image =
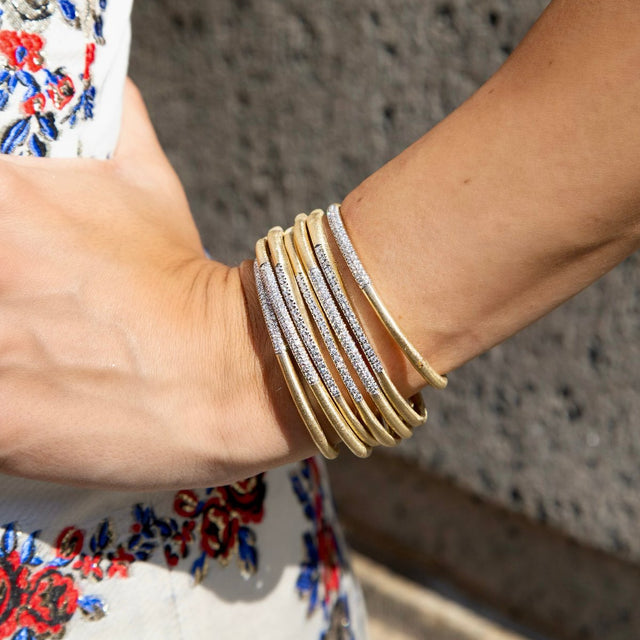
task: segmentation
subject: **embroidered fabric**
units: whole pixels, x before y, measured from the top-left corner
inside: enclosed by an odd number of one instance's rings
[[[79,489],[0,475],[0,640],[101,639],[189,639],[366,640],[365,612],[360,592],[351,574],[321,461],[311,459],[224,487],[174,492],[130,493]],[[130,37],[129,14],[132,0],[0,0],[0,152],[24,155],[109,157],[117,140]]]

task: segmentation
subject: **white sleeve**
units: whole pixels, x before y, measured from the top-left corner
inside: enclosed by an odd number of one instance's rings
[[[113,152],[118,136],[122,104],[122,93],[129,57],[131,0],[8,0],[0,3],[0,131],[0,152],[24,155],[46,155],[58,157],[84,156],[106,158]]]

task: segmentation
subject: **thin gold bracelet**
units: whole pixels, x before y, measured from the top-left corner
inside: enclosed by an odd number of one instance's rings
[[[367,457],[371,452],[371,448],[366,444],[376,444],[371,438],[367,436],[368,443],[363,442],[340,411],[336,396],[329,392],[319,367],[324,365],[325,373],[329,373],[321,353],[311,354],[309,343],[300,333],[309,328],[302,314],[304,304],[295,284],[290,264],[283,243],[283,230],[279,227],[274,227],[268,232],[267,243],[272,266],[276,274],[277,281],[285,304],[300,338],[309,355],[318,375],[317,381],[310,385],[313,393],[330,423],[347,447],[358,457]],[[335,390],[339,396],[339,390],[334,381]],[[311,337],[311,342],[318,346]],[[357,420],[351,411],[353,418]]]
[[[358,365],[357,357],[361,355],[356,348],[357,355],[346,349],[346,342],[339,337],[340,341],[371,398],[388,426],[401,438],[409,438],[412,434],[412,430],[401,418],[381,390],[377,374],[371,372],[367,366],[362,367]],[[318,289],[322,282],[327,286],[323,272],[316,259],[307,230],[306,220],[307,216],[301,214],[296,217],[294,225],[294,244],[321,303],[327,313],[326,302],[327,297]],[[426,420],[426,411],[424,411],[420,425]],[[339,301],[335,289],[331,288],[334,297]],[[362,330],[358,323],[357,330],[362,334]],[[352,318],[350,323],[357,322],[357,318]],[[340,295],[347,297],[343,289]],[[372,357],[370,353],[366,354],[368,360]]]
[[[333,399],[347,423],[361,441],[370,446],[377,446],[379,443],[353,411],[340,390],[319,347],[319,343],[316,337],[316,332],[313,328],[314,323],[309,315],[312,311],[308,303],[314,304],[314,299],[309,300],[304,294],[300,287],[299,275],[297,268],[300,263],[294,251],[293,258],[290,250],[293,246],[292,229],[288,228],[282,236],[282,247],[278,246],[278,251],[284,251],[283,261],[287,263],[287,276],[290,280],[303,320],[319,356],[317,367]],[[324,341],[325,336],[322,332],[317,320],[317,316],[314,316],[316,327]],[[311,293],[307,283],[307,292]],[[317,302],[314,310],[318,310]]]
[[[329,322],[315,293],[295,249],[293,238],[293,229],[289,228],[284,234],[284,244],[294,273],[294,277],[302,294],[307,307],[312,316],[329,354],[361,418],[374,440],[372,444],[380,444],[387,447],[397,445],[398,441],[378,419],[367,403],[352,377],[334,339]],[[342,402],[346,405],[345,409],[352,412],[349,406],[342,397]],[[345,417],[351,423],[349,414],[345,413]],[[339,314],[337,307],[331,313]],[[359,432],[358,433],[363,441],[367,442]]]
[[[318,421],[313,409],[304,390],[288,352],[288,348],[283,338],[275,315],[268,302],[264,288],[257,258],[254,262],[254,276],[259,299],[270,337],[273,345],[276,358],[292,398],[300,416],[308,431],[315,445],[325,458],[332,459],[338,455],[338,451],[328,440]]]
[[[422,414],[418,413],[402,395],[394,385],[361,328],[361,323],[353,309],[353,322],[360,326],[360,331],[356,334],[363,350],[369,361],[375,376],[388,399],[395,409],[401,416],[404,421],[412,427],[421,426],[426,420],[426,412]],[[330,271],[340,292],[333,290],[334,296],[348,304],[348,297],[338,271],[336,263],[330,248],[322,222],[325,213],[321,209],[316,209],[307,217],[307,225],[312,242],[321,267],[325,273],[325,278]],[[357,330],[352,325],[352,329]]]
[[[404,334],[381,300],[371,281],[354,248],[343,222],[340,211],[340,204],[334,203],[328,207],[327,214],[328,222],[334,238],[355,280],[388,332],[394,339],[412,365],[429,384],[439,389],[445,388],[447,384],[447,377],[437,373]]]

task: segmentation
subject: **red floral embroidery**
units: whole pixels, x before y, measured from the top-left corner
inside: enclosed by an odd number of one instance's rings
[[[173,506],[176,513],[180,516],[188,518],[193,518],[199,513],[199,499],[195,491],[189,490],[181,490],[175,495]]]
[[[44,45],[44,40],[38,34],[5,30],[0,31],[0,50],[8,59],[9,66],[15,69],[21,69],[25,68],[32,72],[37,72],[43,67],[43,58],[41,54],[41,50]]]
[[[91,75],[91,67],[95,60],[96,45],[93,43],[89,43],[91,44],[87,44],[85,51],[85,65],[83,75],[83,79],[87,82]]]
[[[228,561],[231,552],[235,549],[239,527],[239,519],[231,516],[220,498],[216,497],[206,503],[202,510],[201,535],[201,548],[209,557],[216,558],[225,565]]]
[[[181,558],[186,558],[189,550],[189,543],[193,542],[194,539],[193,532],[195,528],[195,521],[190,521],[184,523],[180,532],[175,534],[172,539],[179,544],[179,553]]]
[[[94,11],[81,19],[72,3],[65,0],[57,0],[55,5],[64,17],[66,24],[75,29],[92,29],[94,42],[86,43],[84,54],[84,66],[76,71],[81,84],[77,92],[72,76],[62,67],[54,68],[47,64],[45,52],[46,40],[38,34],[25,31],[0,30],[0,58],[4,58],[0,67],[0,112],[11,104],[19,105],[22,115],[2,132],[0,139],[0,153],[41,156],[48,155],[51,143],[59,139],[60,126],[74,127],[81,121],[92,120],[97,92],[90,71],[96,57],[96,43],[104,44],[103,27],[103,14],[107,3],[100,2],[100,11]],[[4,13],[0,9],[0,23]]]
[[[256,476],[218,489],[222,497],[223,502],[226,504],[230,512],[240,518],[243,523],[258,522],[262,521],[263,515],[264,485],[262,482],[262,476]]]
[[[41,561],[35,561],[32,555],[32,537],[19,552],[15,547],[15,530],[9,527],[5,532],[2,543],[4,555],[0,555],[0,638],[9,638],[19,629],[27,629],[32,632],[32,638],[48,638],[60,634],[77,609],[78,603],[78,592],[72,576],[63,574],[57,568],[48,566],[41,569],[33,570]]]
[[[54,559],[45,564],[36,554],[36,532],[25,539],[14,523],[5,526],[0,539],[0,639],[50,640],[63,634],[66,624],[79,608],[89,620],[99,619],[105,612],[105,605],[98,596],[80,594],[79,581],[101,581],[105,579],[127,578],[132,563],[150,560],[156,552],[162,550],[168,567],[176,566],[195,551],[190,570],[198,582],[207,571],[207,559],[215,558],[224,566],[235,556],[243,575],[249,575],[256,570],[258,559],[256,534],[248,525],[262,521],[266,488],[261,475],[232,485],[204,490],[201,495],[191,490],[179,491],[174,498],[174,514],[159,517],[151,506],[135,505],[132,512],[133,520],[124,540],[117,541],[112,521],[106,519],[99,523],[91,536],[74,525],[65,528],[57,535]]]
[[[46,568],[32,575],[29,584],[29,594],[28,605],[21,613],[19,617],[19,623],[21,627],[26,627],[39,634],[58,634],[63,630],[63,626],[70,620],[76,610],[78,602],[78,592],[72,576],[64,575],[54,568]]]
[[[56,541],[56,545],[57,557],[69,561],[76,557],[82,550],[84,543],[84,533],[76,527],[71,526],[64,529],[59,535]]]
[[[312,457],[301,463],[298,472],[291,475],[293,488],[311,526],[303,535],[305,558],[301,564],[296,586],[300,594],[308,599],[308,614],[313,614],[320,605],[325,616],[326,628],[321,635],[321,640],[355,640],[350,627],[348,603],[342,580],[346,565],[334,528],[325,513],[325,492],[317,462]]]
[[[18,614],[25,605],[28,598],[27,590],[29,571],[27,567],[21,566],[19,554],[14,550],[5,557],[0,557],[0,638],[10,637],[18,627]]]
[[[107,570],[107,574],[108,578],[119,577],[125,578],[129,577],[129,565],[135,561],[135,556],[125,551],[121,544],[119,545],[115,553],[111,554],[110,558],[111,562]]]
[[[102,561],[102,554],[97,554],[95,555],[82,555],[72,566],[72,568],[81,572],[82,577],[89,578],[93,578],[97,581],[103,580],[104,573],[99,563]]]
[[[223,564],[227,563],[233,555],[238,555],[244,571],[251,573],[257,560],[251,547],[251,542],[246,525],[252,523],[259,523],[263,517],[263,506],[266,488],[263,479],[263,475],[259,475],[230,485],[210,490],[210,497],[207,501],[200,500],[197,494],[190,490],[179,491],[174,501],[174,508],[177,514],[190,519],[200,519],[200,547],[205,556],[216,559]],[[198,569],[205,570],[204,556],[194,563],[193,574],[199,576]],[[185,539],[180,539],[181,545],[186,544]]]
[[[31,97],[26,99],[23,103],[22,106],[24,113],[30,116],[39,113],[43,112],[46,103],[46,99],[44,94],[40,92]]]
[[[71,77],[65,74],[61,74],[54,77],[54,80],[50,80],[48,85],[47,94],[55,106],[56,110],[61,110],[71,101],[75,94],[75,88]]]

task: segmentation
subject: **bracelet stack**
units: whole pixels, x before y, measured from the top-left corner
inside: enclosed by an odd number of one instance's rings
[[[257,241],[254,273],[259,300],[278,363],[299,413],[319,451],[327,458],[335,458],[339,452],[334,442],[340,439],[355,456],[367,457],[375,446],[393,446],[412,435],[414,428],[426,422],[427,414],[420,393],[406,401],[390,379],[368,338],[352,305],[335,262],[323,224],[324,212],[318,208],[309,215],[299,213],[292,227],[284,231],[279,227],[272,228],[266,237]],[[437,374],[403,333],[382,302],[356,253],[342,221],[339,204],[331,204],[326,215],[332,235],[352,275],[384,326],[414,367],[430,385],[441,389],[447,385],[447,377]],[[312,399],[323,415],[322,421],[318,418]],[[335,433],[328,436],[326,424]]]

